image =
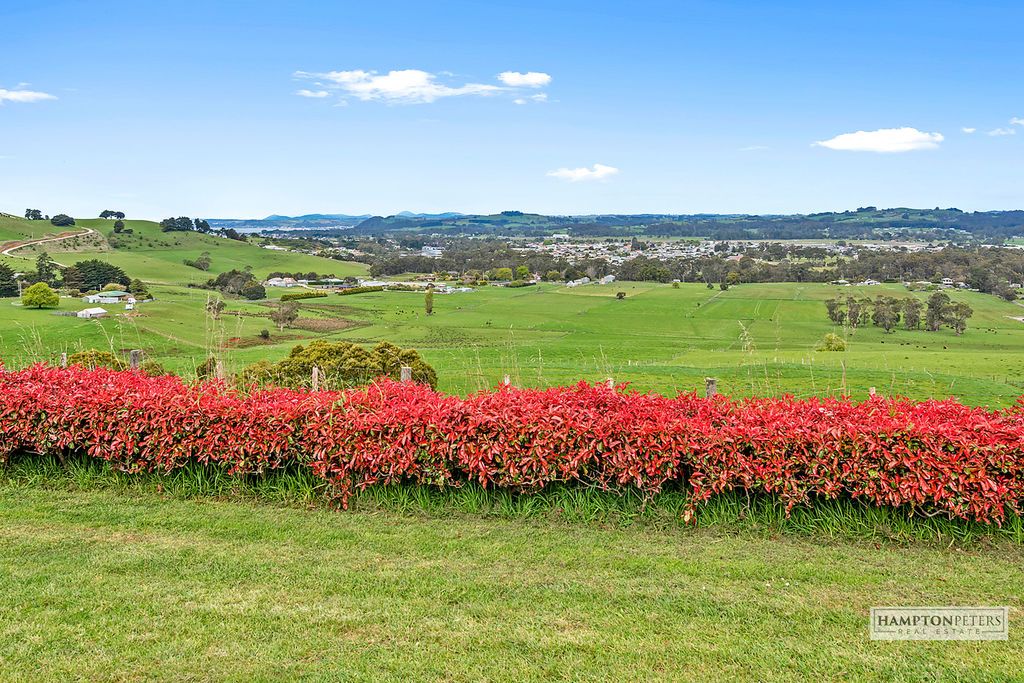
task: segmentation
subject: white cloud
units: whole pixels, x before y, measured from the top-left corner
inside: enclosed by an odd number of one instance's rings
[[[961,130],[964,133],[968,134],[972,134],[978,130],[974,127],[962,127]]]
[[[482,96],[493,95],[505,89],[500,86],[488,84],[470,83],[458,86],[451,86],[438,82],[436,75],[422,70],[407,69],[390,71],[382,75],[375,72],[359,70],[318,73],[296,72],[296,78],[318,79],[327,83],[323,86],[338,90],[344,95],[349,95],[364,101],[382,101],[390,103],[411,104],[430,103],[442,98],[457,96]]]
[[[1010,119],[1010,124],[1013,125],[1019,125],[1024,126],[1024,118],[1018,117],[1014,117]]]
[[[538,88],[550,84],[552,78],[549,74],[541,72],[528,72],[524,73],[509,71],[498,74],[498,80],[510,87],[521,87]]]
[[[58,99],[56,96],[47,93],[23,89],[25,84],[21,84],[13,90],[8,90],[0,87],[0,104],[6,101],[21,103],[31,103],[41,101]]]
[[[814,145],[842,151],[863,151],[883,153],[894,153],[936,148],[944,139],[943,134],[923,132],[911,127],[902,127],[869,131],[859,131],[838,135],[828,140],[815,142]]]
[[[619,173],[619,169],[611,166],[595,163],[591,168],[583,167],[571,169],[562,167],[556,170],[550,171],[545,175],[573,182],[603,180]]]
[[[996,137],[999,136],[1008,136],[1016,134],[1016,130],[1011,128],[997,128],[987,132],[987,135]]]
[[[548,98],[547,93],[540,93],[525,97],[519,97],[513,100],[514,103],[518,105],[524,105],[530,102],[541,102],[539,103],[547,102]]]
[[[298,71],[293,74],[296,79],[313,81],[318,90],[301,90],[296,93],[305,97],[323,98],[336,91],[341,98],[353,98],[364,101],[379,101],[391,104],[418,104],[431,103],[443,98],[466,96],[493,96],[502,94],[516,96],[516,104],[531,101],[544,101],[547,96],[543,92],[528,96],[516,94],[524,88],[539,88],[551,81],[550,75],[537,72],[504,72],[498,76],[501,84],[472,82],[461,84],[448,83],[452,76],[449,72],[433,73],[416,69],[391,70],[386,73],[358,69],[324,72],[312,72]]]

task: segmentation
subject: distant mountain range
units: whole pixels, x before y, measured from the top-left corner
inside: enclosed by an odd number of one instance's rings
[[[274,214],[261,219],[208,219],[214,229],[234,229],[240,232],[252,232],[282,230],[314,230],[351,228],[372,217],[370,214],[355,215],[345,214],[330,214],[315,213],[296,216],[290,216]],[[447,212],[435,214],[416,213],[404,211],[394,216],[405,219],[447,219],[454,218],[464,215],[456,212]]]
[[[389,216],[334,214],[310,214],[299,216],[272,215],[262,219],[208,219],[211,226],[218,229],[232,228],[242,232],[301,230],[312,236],[367,235],[407,232],[455,236],[464,235],[505,237],[524,236],[546,236],[562,233],[577,237],[700,237],[718,239],[896,239],[907,238],[962,241],[973,239],[999,241],[1024,234],[1024,211],[964,212],[958,209],[930,209],[862,207],[851,211],[785,215],[694,214],[608,214],[553,216],[515,211],[484,215],[449,212],[434,214],[403,212]]]

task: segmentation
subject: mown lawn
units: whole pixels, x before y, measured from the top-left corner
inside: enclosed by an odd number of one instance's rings
[[[1019,635],[1024,553],[1020,546],[997,542],[956,550],[921,544],[901,546],[786,535],[778,537],[687,528],[611,527],[544,520],[508,520],[469,515],[402,514],[379,509],[350,512],[282,507],[236,499],[186,499],[144,490],[93,489],[0,478],[0,680],[514,680],[944,680],[1019,680],[1024,644]],[[1011,605],[1010,641],[981,643],[879,643],[867,638],[867,613],[871,605],[959,605]]]

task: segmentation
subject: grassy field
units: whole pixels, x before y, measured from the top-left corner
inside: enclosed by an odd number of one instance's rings
[[[76,227],[98,229],[101,237],[45,245],[61,262],[93,257],[108,261],[147,282],[158,301],[142,305],[132,317],[113,307],[114,317],[101,321],[84,321],[21,308],[12,300],[0,300],[0,355],[10,366],[58,356],[61,351],[88,348],[141,349],[171,370],[187,373],[210,354],[218,354],[233,371],[259,359],[284,357],[293,345],[317,338],[373,343],[383,340],[417,348],[438,370],[441,390],[463,393],[494,386],[507,374],[519,386],[542,386],[611,378],[635,388],[670,393],[703,388],[705,376],[717,377],[720,391],[734,395],[828,395],[846,393],[862,396],[873,386],[882,392],[919,398],[955,396],[968,403],[1006,406],[1024,391],[1024,308],[988,295],[955,291],[952,298],[969,303],[976,312],[964,337],[949,332],[899,331],[889,336],[872,327],[847,334],[847,352],[817,352],[822,336],[835,330],[826,317],[823,301],[837,294],[910,296],[899,284],[856,289],[801,283],[740,285],[723,292],[693,284],[619,283],[570,289],[548,284],[521,289],[482,288],[474,292],[435,296],[433,316],[424,315],[422,294],[403,292],[373,293],[303,302],[298,326],[278,332],[269,321],[267,304],[229,300],[227,315],[210,321],[203,311],[209,292],[188,287],[226,270],[250,266],[261,279],[272,271],[314,271],[342,276],[365,273],[365,266],[296,253],[267,250],[251,244],[189,232],[164,233],[149,221],[125,221],[132,234],[111,237],[112,221],[85,218]],[[0,229],[35,230],[48,222],[3,218]],[[4,258],[16,267],[30,267],[35,255],[31,247]],[[182,264],[207,251],[212,257],[209,273]],[[65,298],[61,310],[78,310],[86,304]],[[257,338],[262,328],[272,331],[270,342]],[[285,290],[269,292],[275,299]]]
[[[1019,637],[1024,551],[1012,543],[953,550],[927,545],[904,546],[675,527],[618,526],[452,515],[403,514],[383,507],[349,512],[276,506],[239,499],[186,499],[152,489],[81,488],[65,476],[26,478],[0,475],[0,678],[7,680],[640,680],[741,680],[1016,681],[1024,649]],[[982,643],[877,643],[867,637],[867,614],[871,605],[1011,605],[1011,641]]]
[[[976,310],[966,334],[901,330],[889,335],[874,327],[857,330],[844,353],[816,351],[822,335],[835,330],[825,315],[824,299],[852,291],[826,285],[793,283],[738,286],[724,292],[687,284],[619,283],[570,289],[549,285],[518,289],[482,288],[474,292],[435,296],[433,316],[424,315],[422,294],[403,292],[372,293],[302,302],[299,326],[279,333],[269,320],[266,304],[232,300],[219,322],[208,319],[203,311],[208,292],[176,286],[153,285],[156,302],[141,305],[134,317],[117,316],[103,321],[77,320],[17,306],[13,300],[0,300],[0,350],[11,366],[81,348],[141,348],[171,369],[186,371],[211,353],[220,354],[234,370],[261,358],[282,358],[294,344],[317,338],[373,343],[382,339],[417,348],[438,369],[441,389],[461,393],[493,386],[507,373],[520,386],[544,386],[613,377],[638,389],[669,392],[702,388],[705,376],[717,376],[721,392],[738,395],[866,393],[870,385],[882,392],[921,398],[955,396],[971,404],[1010,405],[1024,390],[1024,324],[1016,319],[1024,309],[989,295],[953,291],[952,298],[968,302]],[[898,285],[858,289],[858,295],[912,295]],[[66,298],[60,307],[67,311],[87,306]],[[273,332],[269,343],[259,342],[257,332],[266,328]],[[622,301],[614,297],[618,290],[628,294]]]

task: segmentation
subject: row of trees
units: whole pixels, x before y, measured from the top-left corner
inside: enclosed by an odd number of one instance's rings
[[[163,232],[182,231],[196,231],[206,233],[213,231],[210,225],[205,219],[192,219],[188,217],[165,218],[158,224]]]
[[[102,219],[111,219],[122,220],[126,217],[125,213],[120,211],[104,210],[98,215]]]
[[[51,288],[58,287],[80,291],[99,290],[108,285],[115,285],[134,293],[143,293],[145,289],[140,280],[131,278],[118,266],[96,259],[83,260],[63,268],[57,265],[45,251],[37,256],[35,270],[24,273],[21,278],[23,285],[30,286],[41,282]],[[7,266],[0,263],[0,296],[13,296],[17,294],[18,286],[13,271]]]
[[[835,324],[849,327],[853,329],[873,324],[889,334],[901,325],[908,330],[921,329],[922,321],[927,331],[938,331],[942,325],[948,325],[959,336],[967,329],[967,321],[973,314],[973,309],[965,303],[952,301],[945,292],[934,292],[925,304],[913,297],[900,298],[880,295],[874,299],[850,296],[830,299],[825,302],[829,319]]]

